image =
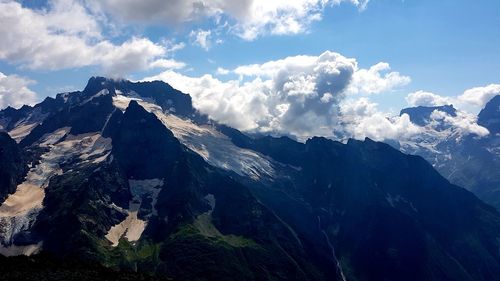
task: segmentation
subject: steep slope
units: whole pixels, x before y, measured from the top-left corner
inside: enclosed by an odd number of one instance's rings
[[[369,140],[341,143],[316,137],[303,144],[285,137],[252,138],[236,130],[216,123],[196,111],[192,106],[190,97],[161,82],[132,82],[93,77],[83,91],[58,95],[55,99],[47,99],[52,107],[40,122],[16,143],[11,140],[6,142],[25,151],[24,160],[31,164],[25,178],[16,181],[17,187],[8,191],[16,198],[35,198],[29,208],[18,208],[24,212],[3,213],[2,241],[4,255],[32,254],[35,250],[50,253],[65,260],[80,259],[113,268],[144,272],[179,280],[495,280],[500,276],[500,214],[468,192],[448,182],[420,157],[403,154],[387,145]],[[29,116],[27,108],[8,115]],[[0,210],[10,210],[10,204],[1,204]]]
[[[452,185],[441,176],[422,158],[403,154],[388,145],[367,140],[363,142],[351,140],[347,145],[321,138],[312,138],[303,145],[287,138],[274,138],[249,139],[233,131],[232,134],[239,144],[259,151],[292,166],[297,172],[291,183],[273,186],[281,196],[288,196],[307,203],[326,238],[332,243],[347,280],[497,280],[500,273],[498,246],[499,220],[498,213],[465,190]],[[266,196],[267,191],[262,188],[259,192],[263,201],[274,208],[281,217],[290,219],[290,225],[304,224],[303,220],[284,214],[290,210],[279,208],[283,203],[275,196]],[[288,207],[296,210],[300,207],[296,204]],[[309,225],[301,228],[313,228]]]
[[[3,202],[7,196],[15,191],[17,185],[21,182],[24,175],[27,171],[27,165],[25,165],[21,150],[16,143],[8,134],[4,132],[0,132],[0,202],[4,203]]]
[[[184,146],[165,125],[168,121],[162,120],[135,101],[129,102],[123,112],[110,105],[113,95],[110,90],[96,88],[99,94],[91,95],[92,99],[75,102],[51,114],[21,141],[21,145],[32,150],[43,150],[33,171],[44,165],[49,165],[41,175],[40,185],[31,187],[41,195],[27,219],[15,220],[8,240],[9,254],[27,254],[25,247],[30,246],[66,257],[77,257],[117,268],[125,268],[188,280],[233,280],[235,275],[240,280],[336,280],[342,278],[335,261],[316,262],[315,258],[303,249],[292,229],[254,198],[247,188],[226,176],[227,171],[209,165],[199,156]]]

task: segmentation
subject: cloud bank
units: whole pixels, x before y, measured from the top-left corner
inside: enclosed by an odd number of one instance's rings
[[[361,137],[368,136],[378,140],[386,138],[394,138],[400,135],[415,133],[415,128],[406,126],[407,117],[388,118],[388,116],[376,110],[377,105],[365,99],[351,101],[351,97],[362,94],[370,94],[390,91],[409,82],[409,78],[396,72],[388,72],[389,66],[384,62],[367,69],[359,68],[356,60],[334,52],[327,51],[318,56],[294,56],[261,64],[244,65],[231,70],[218,71],[225,74],[232,73],[241,77],[237,80],[222,81],[210,75],[198,77],[189,77],[173,71],[167,71],[144,80],[162,80],[192,96],[195,107],[215,120],[242,130],[274,134],[290,134],[302,139],[317,135],[338,138],[346,135]]]

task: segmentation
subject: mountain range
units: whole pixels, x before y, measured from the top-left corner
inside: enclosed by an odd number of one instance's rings
[[[457,126],[451,126],[441,119],[434,116],[457,117],[457,110],[451,105],[428,107],[423,106],[403,109],[400,114],[408,114],[411,121],[421,127],[425,133],[419,134],[412,139],[398,142],[397,148],[406,153],[422,156],[433,165],[435,169],[452,183],[465,188],[477,195],[482,200],[500,210],[500,96],[494,96],[477,115],[477,123],[488,130],[486,137],[473,134],[463,135],[457,130]]]
[[[440,150],[427,150],[419,140],[400,144],[399,150],[390,145],[368,139],[343,143],[320,137],[311,138],[304,143],[286,137],[252,136],[218,123],[194,109],[190,97],[163,82],[134,82],[92,77],[83,91],[59,94],[36,105],[0,110],[0,252],[11,267],[0,269],[5,276],[18,276],[28,268],[48,268],[43,274],[64,271],[59,280],[76,280],[90,271],[97,276],[91,280],[109,280],[109,269],[131,274],[128,280],[151,278],[174,280],[352,280],[360,281],[441,280],[500,281],[500,215],[496,209],[480,200],[476,195],[493,205],[497,204],[498,168],[498,97],[492,100],[479,115],[479,122],[490,131],[489,138],[468,137],[454,142],[453,138],[441,139],[435,144]],[[409,109],[405,111],[419,126],[426,126],[427,116],[437,109],[454,115],[453,107]],[[71,270],[75,265],[66,261],[80,261],[93,266]],[[447,157],[444,149],[454,152],[447,162],[439,159]],[[30,261],[22,260],[23,255],[32,257]]]

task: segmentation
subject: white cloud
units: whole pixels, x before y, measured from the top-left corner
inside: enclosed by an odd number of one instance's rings
[[[236,23],[233,27],[234,32],[243,39],[248,40],[253,40],[260,36],[269,34],[276,35],[280,35],[297,34],[306,32],[311,24],[322,19],[322,13],[326,7],[339,4],[343,2],[348,2],[362,9],[366,8],[368,1],[358,0],[281,0],[274,1],[260,0],[254,0],[236,9],[228,7],[227,11],[229,15],[236,19]]]
[[[347,86],[354,71],[356,64],[355,60],[346,58],[338,54],[330,52],[326,52],[316,57],[292,57],[277,61],[267,63],[260,66],[263,77],[256,77],[248,81],[239,80],[221,81],[208,74],[198,78],[189,77],[169,71],[147,80],[160,79],[169,83],[173,86],[192,95],[195,107],[219,121],[243,130],[250,130],[274,133],[290,133],[302,138],[314,135],[332,135],[338,116],[338,103],[343,97],[343,91]],[[252,76],[256,73],[246,73]]]
[[[118,46],[107,43],[109,42],[100,43],[96,48],[93,55],[94,56],[93,60],[94,64],[101,65],[106,73],[115,76],[122,76],[128,73],[135,71],[148,69],[155,61],[162,61],[161,57],[165,54],[165,49],[161,46],[152,42],[148,39],[142,38],[133,38]]]
[[[80,2],[65,0],[52,1],[48,9],[40,10],[34,10],[22,7],[19,3],[11,1],[4,1],[0,2],[0,50],[0,59],[32,69],[43,69],[54,70],[86,66],[101,66],[109,75],[118,76],[134,71],[147,69],[152,62],[163,57],[168,52],[166,48],[147,39],[134,37],[118,45],[102,38],[97,18],[87,13],[85,8]]]
[[[411,82],[410,77],[402,75],[398,72],[390,72],[390,67],[388,63],[382,62],[372,66],[368,69],[359,69],[356,59],[348,59],[337,53],[329,52],[329,56],[337,57],[342,59],[337,61],[347,62],[352,65],[353,69],[351,80],[345,93],[352,94],[371,94],[380,93],[386,91],[390,91],[404,86]],[[293,68],[299,70],[303,68],[305,69],[315,64],[317,57],[301,55],[299,56],[288,57],[284,59],[274,61],[270,61],[263,64],[257,64],[238,66],[233,72],[243,77],[248,76],[273,77],[284,65],[288,68]]]
[[[187,66],[186,65],[184,62],[182,62],[172,59],[158,59],[150,64],[150,67],[153,68],[173,69],[181,69]]]
[[[423,138],[440,139],[453,136],[457,139],[469,134],[483,136],[489,134],[486,129],[478,125],[475,115],[458,110],[456,117],[439,112],[433,113],[431,121],[427,126],[422,127],[412,123],[408,115],[397,116],[379,110],[377,104],[370,101],[368,97],[360,97],[354,93],[375,93],[389,91],[410,81],[396,72],[386,72],[390,69],[387,63],[379,63],[367,69],[360,69],[355,59],[345,57],[337,53],[327,51],[318,56],[293,56],[260,64],[242,65],[233,70],[219,69],[218,73],[233,73],[241,77],[236,80],[222,81],[210,75],[199,77],[189,77],[170,70],[144,80],[163,80],[184,92],[191,94],[195,107],[215,120],[244,131],[259,132],[281,135],[293,135],[302,140],[317,135],[343,140],[350,137],[361,139],[368,137],[378,141],[389,140],[407,141],[412,140],[418,142]],[[437,105],[448,104],[455,99],[420,91],[408,95],[407,100],[411,105]]]
[[[224,0],[213,0],[209,1],[195,0],[152,0],[146,1],[124,0],[106,0],[99,2],[102,9],[123,21],[128,21],[151,24],[181,24],[209,18],[216,20],[219,24],[222,20],[232,22],[227,24],[229,30],[245,40],[253,40],[260,36],[268,34],[282,35],[303,33],[309,28],[310,24],[321,19],[323,11],[326,7],[339,4],[344,2],[352,4],[362,10],[366,8],[368,0],[276,0],[272,1],[264,0],[244,0],[240,1]]]
[[[500,94],[500,84],[492,84],[482,87],[477,87],[470,89],[466,90],[463,94],[458,97],[459,101],[465,104],[477,107],[481,109],[485,106],[487,102],[495,96]]]
[[[344,105],[345,94],[352,82],[352,78],[358,70],[356,59],[345,57],[337,53],[327,51],[318,56],[295,56],[259,64],[241,66],[231,71],[241,76],[239,80],[222,81],[210,75],[199,77],[190,77],[171,71],[167,71],[155,77],[146,78],[146,80],[160,79],[169,83],[174,87],[191,94],[195,107],[219,122],[247,131],[255,131],[276,134],[291,134],[302,140],[314,135],[338,138],[340,134],[349,134],[349,136],[368,136],[378,139],[408,134],[413,127],[407,128],[405,120],[400,118],[390,119],[376,110],[376,106],[365,100],[359,100],[355,106]],[[379,124],[390,126],[391,130],[384,128],[368,132],[368,122],[373,121],[376,116],[385,120]],[[346,130],[345,124],[360,127],[356,130]],[[362,119],[361,112],[369,112]],[[374,116],[370,113],[378,113]]]
[[[437,106],[448,105],[453,104],[453,99],[449,97],[445,97],[429,92],[423,91],[419,90],[421,91],[414,92],[409,94],[406,98],[406,100],[410,106]]]
[[[408,115],[404,114],[401,116],[389,117],[381,113],[377,113],[368,117],[361,119],[362,121],[350,127],[353,132],[353,137],[357,139],[362,139],[366,137],[379,141],[388,140],[398,140],[407,139],[421,132],[420,128],[411,122]]]
[[[230,73],[230,70],[220,67],[218,67],[216,71],[216,74],[219,75],[226,75]]]
[[[191,31],[190,36],[193,39],[194,43],[198,45],[205,50],[208,51],[212,44],[210,40],[211,34],[212,32],[209,30],[204,30],[200,29],[196,31]]]
[[[410,83],[411,81],[410,77],[401,75],[399,72],[388,72],[391,70],[389,63],[381,62],[372,66],[368,69],[361,69],[355,72],[352,79],[353,79],[348,91],[352,93],[358,93],[375,94],[401,87]]]
[[[377,104],[372,102],[367,97],[363,97],[355,100],[347,100],[341,104],[342,119],[345,137],[352,137],[358,139],[363,139],[367,137],[378,141],[407,139],[421,132],[421,129],[410,121],[409,116],[405,114],[401,116],[391,116],[390,114],[381,112],[377,109]]]
[[[31,84],[35,82],[34,81],[15,75],[6,75],[0,71],[0,109],[10,106],[16,108],[18,108],[26,104],[32,105],[37,101],[37,97],[35,93],[27,87]]]

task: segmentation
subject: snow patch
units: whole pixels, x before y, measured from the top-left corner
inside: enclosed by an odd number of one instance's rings
[[[129,210],[124,210],[113,203],[111,206],[116,209],[121,211],[127,213],[127,217],[123,221],[116,225],[111,227],[105,237],[107,239],[112,243],[112,247],[118,246],[120,238],[125,237],[130,242],[134,242],[139,240],[148,222],[138,218],[138,212],[141,208],[142,202],[146,197],[151,197],[152,201],[151,206],[152,208],[151,213],[146,216],[157,215],[155,207],[158,195],[164,183],[163,179],[131,180],[128,181],[133,198],[129,203]]]
[[[142,101],[143,99],[138,95],[134,92],[127,93],[127,95],[123,95],[121,91],[119,90],[115,90],[116,94],[116,95],[112,97],[113,103],[114,106],[123,112],[125,112],[125,111],[129,105],[130,102],[134,100],[137,101]]]
[[[145,220],[140,220],[137,215],[141,203],[132,203],[132,201],[129,205],[129,210],[127,210],[128,216],[120,223],[112,227],[105,236],[112,244],[113,248],[114,247],[118,246],[120,238],[124,236],[129,242],[137,241],[140,237],[145,228],[146,224]]]
[[[12,139],[13,139],[18,143],[23,139],[37,126],[38,126],[38,123],[27,123],[29,124],[24,124],[16,127],[12,130],[8,132],[8,133]]]
[[[109,93],[110,92],[106,89],[104,89],[100,91],[96,94],[90,97],[83,101],[80,105],[83,105],[91,101],[95,98],[102,96],[108,95]]]
[[[255,180],[259,180],[263,177],[272,177],[275,172],[272,164],[267,158],[256,152],[238,147],[225,135],[218,131],[213,126],[207,125],[199,125],[194,123],[190,120],[180,118],[172,114],[163,112],[161,107],[149,101],[145,101],[135,96],[118,95],[112,98],[115,106],[123,111],[127,108],[130,101],[135,100],[144,108],[149,112],[155,114],[160,121],[170,130],[180,142],[205,159],[209,164],[226,170],[230,170],[242,176],[248,176]]]
[[[43,122],[48,115],[43,113],[42,112],[41,108],[35,108],[29,115],[22,119],[16,122],[13,127],[8,133],[15,141],[19,143],[23,139],[30,134],[33,129]],[[7,127],[7,123],[5,123],[3,127]]]
[[[25,181],[17,186],[16,190],[13,194],[9,195],[5,201],[0,207],[0,242],[4,245],[10,246],[13,242],[13,238],[20,232],[28,230],[32,226],[43,207],[43,201],[45,194],[44,190],[53,176],[62,174],[61,165],[70,159],[80,158],[80,163],[92,160],[94,162],[103,156],[108,154],[111,149],[111,140],[102,138],[99,133],[88,134],[75,136],[67,135],[71,128],[66,127],[56,130],[53,134],[48,134],[42,137],[38,145],[48,149],[48,152],[42,154],[38,164],[32,167],[28,172]],[[61,140],[66,137],[64,141]]]

